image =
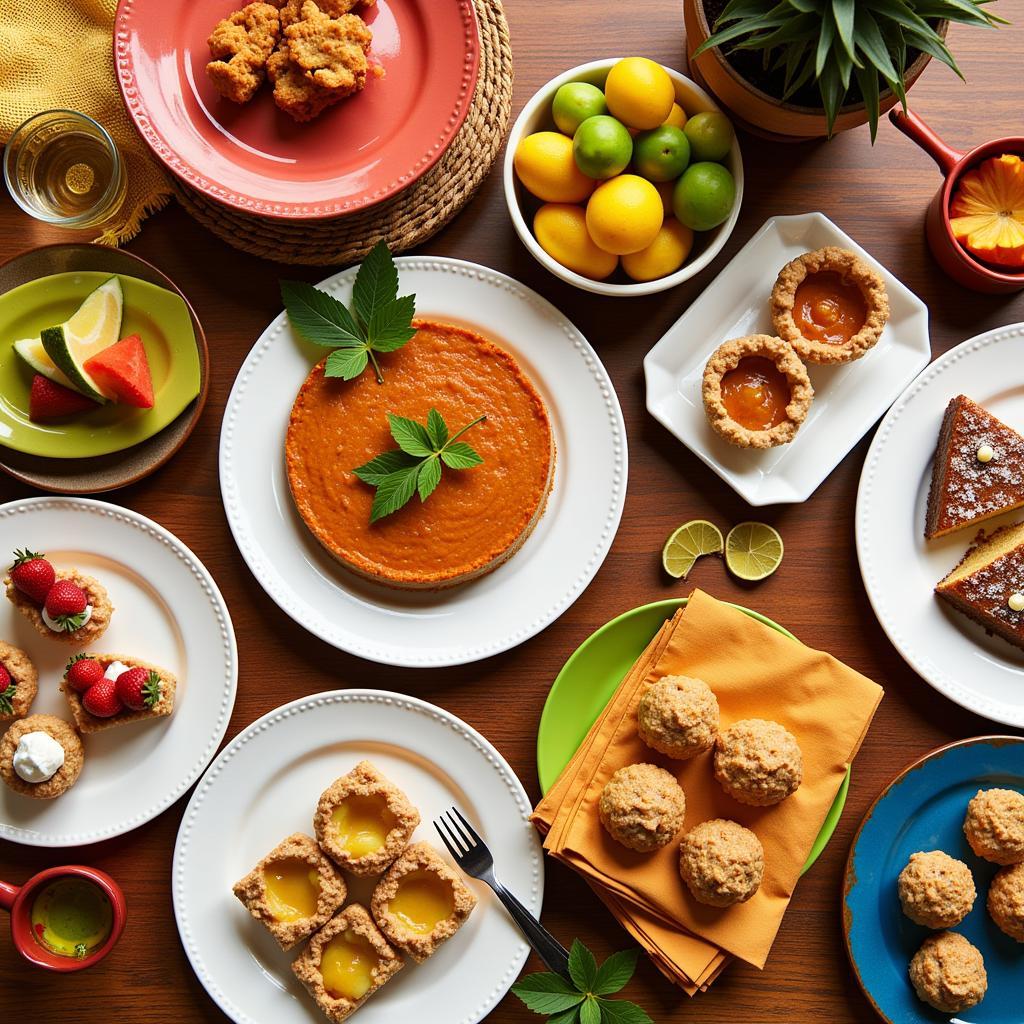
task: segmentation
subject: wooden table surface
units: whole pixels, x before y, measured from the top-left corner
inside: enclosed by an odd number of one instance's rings
[[[866,436],[806,504],[754,510],[645,413],[642,357],[768,216],[822,210],[903,280],[930,308],[934,355],[979,332],[1024,319],[1024,297],[984,297],[965,291],[942,276],[926,248],[921,224],[925,205],[941,180],[931,160],[885,122],[872,149],[864,127],[825,143],[783,146],[742,138],[747,181],[743,213],[725,252],[695,281],[648,299],[602,299],[563,285],[540,268],[516,239],[505,208],[498,167],[460,217],[421,251],[473,260],[507,273],[542,293],[573,320],[599,352],[616,386],[628,428],[630,471],[625,511],[613,548],[595,581],[558,621],[516,650],[475,665],[434,670],[387,669],[346,655],[318,641],[284,615],[256,583],[236,550],[221,505],[217,474],[218,435],[226,397],[241,361],[266,324],[279,312],[277,278],[297,272],[240,254],[212,237],[174,205],[151,218],[129,248],[167,272],[186,293],[206,327],[213,369],[209,403],[197,431],[173,461],[146,481],[106,497],[153,518],[179,536],[206,563],[227,599],[238,637],[241,676],[228,738],[269,709],[303,694],[353,685],[403,691],[446,707],[486,735],[509,761],[534,799],[539,795],[534,760],[537,723],[550,683],[569,654],[600,624],[637,604],[686,593],[687,585],[669,581],[660,570],[659,550],[671,529],[690,518],[709,518],[724,528],[749,517],[773,522],[786,539],[786,560],[776,575],[758,586],[737,585],[714,558],[697,565],[690,581],[715,595],[756,608],[885,686],[886,695],[855,765],[848,803],[832,843],[798,888],[764,972],[734,962],[708,993],[689,1000],[644,960],[624,995],[642,1004],[654,1019],[750,1024],[820,1020],[834,1024],[875,1019],[847,964],[839,916],[841,875],[851,837],[868,804],[902,766],[935,746],[967,736],[1007,730],[959,709],[932,690],[907,667],[882,633],[864,593],[854,548],[853,513]],[[67,978],[29,969],[14,955],[6,929],[0,929],[0,1019],[17,1009],[25,1020],[83,1024],[224,1021],[193,975],[175,933],[169,879],[173,843],[187,796],[158,818],[128,835],[76,851],[46,851],[0,842],[0,877],[18,883],[37,869],[75,859],[110,871],[125,888],[131,918],[119,947],[101,968]],[[517,73],[514,113],[541,84],[566,68],[603,55],[640,53],[682,69],[685,59],[679,2],[640,0],[615,9],[600,0],[555,4],[507,0]],[[996,33],[954,26],[949,40],[969,84],[933,62],[912,92],[913,105],[951,144],[965,147],[1020,130],[1024,1],[1004,0],[997,8],[1019,24]],[[549,863],[543,921],[567,945],[576,935],[602,956],[627,945],[627,938],[582,881],[563,867]],[[6,196],[0,202],[0,258],[69,236],[28,219]],[[497,1024],[538,1020],[510,995],[488,1018]],[[34,491],[3,478],[0,499],[20,498]],[[312,281],[328,272],[298,271]]]

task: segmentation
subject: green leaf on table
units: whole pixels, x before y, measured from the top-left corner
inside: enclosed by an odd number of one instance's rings
[[[602,1011],[596,998],[592,995],[588,994],[579,1009],[580,1024],[601,1024],[602,1018]]]
[[[641,1007],[634,1003],[624,1000],[608,1000],[600,997],[597,1001],[601,1010],[603,1024],[653,1024],[652,1019]]]
[[[585,998],[584,994],[575,990],[571,984],[560,976],[553,973],[536,973],[527,976],[513,986],[512,991],[530,1009],[537,1013],[548,1015],[562,1014],[571,1009],[575,1009]]]
[[[555,1015],[548,1018],[548,1024],[578,1024],[580,1009],[580,1003],[563,1012]]]
[[[570,950],[568,962],[568,968],[573,982],[580,992],[593,992],[598,971],[595,957],[591,952],[579,939],[575,939]],[[582,1024],[589,1024],[585,1020]]]
[[[633,949],[618,952],[613,954],[601,965],[591,989],[597,996],[611,995],[621,990],[631,978],[635,970],[640,950]]]

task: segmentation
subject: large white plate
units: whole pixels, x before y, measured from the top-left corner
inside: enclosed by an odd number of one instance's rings
[[[856,514],[856,540],[862,575],[872,606],[890,640],[919,675],[951,700],[988,718],[1017,728],[1024,727],[1024,653],[998,638],[988,636],[983,629],[935,598],[933,587],[958,562],[977,531],[970,528],[927,542],[923,534],[933,455],[943,414],[950,399],[963,392],[1009,425],[1024,431],[1024,323],[984,333],[955,347],[933,363],[910,386],[882,422],[871,445],[861,477]],[[987,530],[1021,518],[1018,511],[986,522]]]
[[[77,783],[61,797],[50,801],[33,800],[0,785],[0,837],[33,846],[67,847],[90,843],[127,832],[157,816],[187,790],[209,763],[226,730],[236,695],[237,657],[234,633],[226,605],[214,581],[197,557],[171,533],[137,512],[92,499],[31,498],[0,505],[0,555],[8,565],[8,553],[26,547],[46,553],[57,567],[76,566],[104,584],[115,609],[108,629],[92,649],[134,655],[168,669],[179,679],[174,711],[171,717],[126,725],[84,737],[85,763]],[[0,597],[0,636],[26,651],[39,671],[39,692],[31,710],[71,720],[68,704],[58,688],[65,665],[77,648],[41,637],[5,597]]]
[[[540,840],[529,821],[530,801],[512,770],[488,740],[443,709],[399,694],[370,690],[343,690],[307,696],[268,713],[236,737],[211,766],[194,793],[181,823],[171,872],[175,913],[182,944],[200,981],[222,1010],[238,1024],[318,1024],[324,1017],[289,969],[300,948],[285,953],[234,897],[230,887],[283,838],[297,830],[312,835],[312,818],[320,792],[362,759],[368,759],[405,791],[423,819],[413,839],[431,841],[447,859],[431,821],[455,804],[473,824],[494,854],[496,875],[538,917],[543,895],[543,867]],[[360,1023],[476,1024],[500,1001],[521,970],[529,949],[516,927],[486,885],[467,879],[480,902],[465,925],[430,960],[418,965],[412,961],[359,1011]],[[349,900],[368,906],[374,881],[349,878]]]
[[[473,662],[516,646],[549,625],[581,594],[602,564],[616,532],[625,500],[628,443],[617,397],[599,358],[579,331],[547,301],[510,278],[481,266],[452,259],[398,258],[402,291],[417,294],[417,316],[468,325],[513,353],[533,379],[548,406],[557,446],[556,471],[547,509],[521,550],[494,572],[470,584],[434,593],[407,593],[362,582],[337,564],[310,534],[294,509],[284,469],[284,438],[295,395],[322,351],[298,340],[283,312],[260,337],[242,366],[229,397],[221,435],[220,480],[226,514],[241,553],[260,584],[289,616],[329,644],[376,662],[405,666],[439,666]],[[326,279],[320,286],[348,303],[354,268]]]
[[[810,496],[930,359],[927,307],[894,276],[820,212],[770,218],[645,357],[648,411],[753,506],[804,502]],[[815,395],[810,412],[794,442],[768,450],[741,449],[729,444],[712,430],[706,419],[701,394],[703,370],[712,352],[724,341],[756,333],[774,334],[769,312],[769,298],[779,270],[794,257],[830,244],[854,251],[883,277],[890,302],[890,318],[877,345],[857,362],[838,366],[807,364]]]

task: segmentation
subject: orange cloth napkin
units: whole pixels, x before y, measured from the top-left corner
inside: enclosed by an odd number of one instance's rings
[[[685,608],[665,624],[626,677],[569,764],[534,813],[533,820],[546,835],[545,849],[582,875],[663,972],[691,994],[710,985],[732,955],[763,968],[807,856],[882,697],[881,687],[826,654],[809,648],[698,590]],[[596,805],[603,787],[617,768],[640,762],[659,764],[676,775],[687,797],[686,828],[712,818],[730,818],[754,830],[764,847],[766,867],[761,887],[750,901],[722,910],[694,902],[678,873],[678,845],[674,843],[652,854],[634,853],[612,840],[600,823]],[[694,676],[705,680],[718,696],[723,730],[737,720],[759,717],[778,721],[794,734],[803,753],[804,773],[802,786],[783,803],[767,808],[748,807],[728,797],[713,778],[710,752],[686,762],[673,762],[644,745],[636,730],[636,706],[646,685],[672,673]]]

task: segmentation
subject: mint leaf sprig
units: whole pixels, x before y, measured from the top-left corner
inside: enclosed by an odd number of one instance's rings
[[[482,414],[449,437],[448,426],[436,408],[431,408],[425,426],[414,420],[388,413],[391,435],[400,448],[384,452],[352,471],[360,480],[376,488],[370,519],[371,524],[400,509],[418,492],[421,502],[425,502],[441,481],[442,465],[453,470],[466,470],[481,464],[484,460],[468,443],[459,440],[468,430],[486,419]]]
[[[353,287],[352,310],[328,293],[305,282],[286,280],[280,282],[282,299],[291,324],[301,335],[314,344],[335,350],[327,357],[324,376],[351,380],[360,375],[371,362],[378,384],[384,384],[383,372],[375,354],[397,351],[417,333],[411,325],[415,312],[415,294],[398,297],[398,272],[386,243],[382,240],[375,245],[358,270]]]
[[[548,1024],[654,1024],[642,1008],[632,1002],[605,998],[620,991],[634,974],[639,951],[634,949],[612,954],[599,968],[591,951],[577,939],[572,944],[569,957],[570,981],[554,973],[535,973],[525,977],[512,987],[512,991],[530,1009],[549,1018]]]

